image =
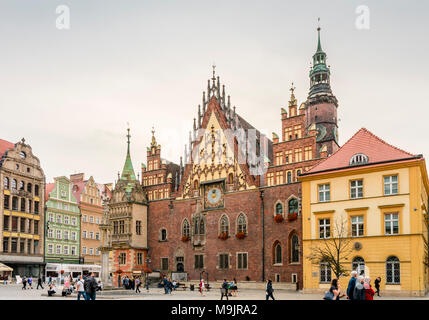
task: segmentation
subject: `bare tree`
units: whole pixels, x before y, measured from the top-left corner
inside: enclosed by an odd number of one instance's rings
[[[428,218],[425,214],[423,218],[426,229],[426,235],[427,236],[423,235],[424,243],[424,258],[423,262],[426,267],[429,268],[429,216]]]
[[[347,219],[343,218],[334,220],[333,230],[329,236],[320,240],[317,245],[310,247],[311,253],[306,257],[313,263],[318,265],[323,262],[330,268],[337,278],[348,275],[348,267],[343,264],[348,259],[351,254],[353,249],[352,240],[349,235],[349,231],[347,229]]]

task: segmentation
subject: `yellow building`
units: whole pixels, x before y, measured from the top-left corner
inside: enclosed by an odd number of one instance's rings
[[[360,274],[371,277],[372,286],[376,277],[381,277],[381,295],[403,295],[422,296],[428,291],[428,269],[424,263],[428,257],[425,247],[428,235],[427,216],[429,185],[425,161],[422,155],[413,155],[388,144],[365,129],[361,129],[333,155],[300,176],[302,187],[302,203],[304,274],[304,292],[320,292],[329,289],[331,280],[336,276],[325,262],[315,259],[317,248],[331,251],[333,242],[341,240],[343,244],[341,264],[349,273],[353,268]],[[340,281],[342,292],[346,292],[349,276],[341,276]],[[340,232],[342,226],[346,232]]]

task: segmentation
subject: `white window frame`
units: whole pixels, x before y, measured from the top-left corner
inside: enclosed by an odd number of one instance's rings
[[[318,186],[319,202],[329,202],[330,200],[330,184],[323,184]],[[322,196],[323,194],[323,198]]]
[[[397,235],[399,234],[399,213],[397,212],[393,212],[391,213],[385,213],[384,216],[384,227],[385,235]],[[397,222],[398,230],[397,234],[393,232],[393,223],[396,222]],[[387,223],[390,223],[390,228],[389,232],[387,232],[386,227],[387,227]]]
[[[61,245],[56,245],[56,254],[61,254],[62,252],[62,250]]]
[[[319,239],[327,239],[331,237],[331,233],[330,226],[331,226],[330,222],[330,218],[323,218],[318,220],[319,228]],[[329,234],[327,237],[327,230],[329,230]],[[323,229],[323,232],[321,232],[321,229]],[[323,233],[323,238],[322,236]],[[323,224],[322,222],[323,220]]]
[[[53,252],[53,244],[48,244],[48,254],[53,254],[54,250]]]
[[[384,195],[397,195],[399,190],[399,182],[398,184],[399,179],[398,175],[392,175],[388,176],[384,176],[383,179],[383,187],[384,185],[383,192],[384,190]],[[396,187],[396,192],[393,192],[394,188],[395,185]],[[396,178],[396,181],[392,181],[395,180],[392,178]],[[386,187],[387,189],[388,192],[386,192]]]
[[[363,181],[362,179],[358,179],[356,180],[351,180],[350,183],[350,199],[362,199],[364,190],[363,189]],[[361,195],[359,195],[359,193],[361,190]]]
[[[64,245],[63,250],[63,254],[65,255],[69,255],[69,249],[68,245]]]
[[[362,215],[357,216],[356,214],[356,216],[352,216],[350,217],[351,221],[351,229],[352,237],[360,237],[364,236],[365,229],[364,220],[364,216]],[[361,231],[359,227],[361,225],[362,225],[362,229]],[[356,234],[353,234],[355,230]]]

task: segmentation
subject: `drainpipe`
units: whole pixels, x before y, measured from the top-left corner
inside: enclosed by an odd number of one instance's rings
[[[264,190],[261,190],[260,192],[261,206],[261,217],[262,237],[262,282],[265,282],[265,234],[264,215],[264,200],[263,202],[264,196]]]

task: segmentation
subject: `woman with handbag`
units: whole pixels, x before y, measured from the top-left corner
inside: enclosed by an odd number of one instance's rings
[[[341,295],[340,285],[337,278],[336,280],[336,278],[332,280],[330,289],[329,290],[325,295],[324,298],[326,300],[341,300],[339,299],[345,296],[345,294],[343,294]]]

